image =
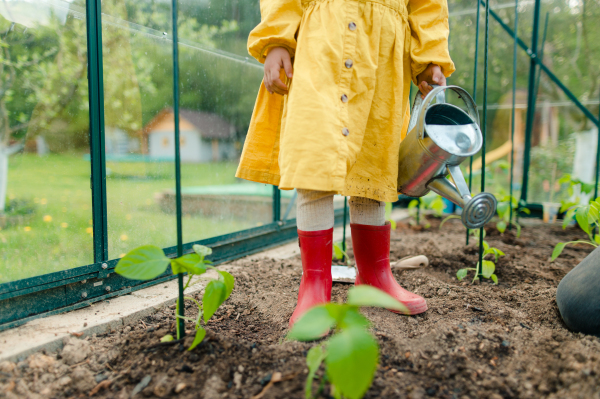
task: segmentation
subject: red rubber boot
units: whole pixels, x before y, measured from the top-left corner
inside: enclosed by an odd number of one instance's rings
[[[312,307],[320,304],[330,302],[331,298],[332,282],[331,268],[332,262],[333,238],[333,227],[332,229],[317,231],[304,231],[298,230],[299,242],[301,254],[303,273],[299,289],[297,306],[290,319],[290,327],[308,310]]]
[[[414,315],[422,313],[427,310],[427,305],[424,298],[408,291],[401,287],[396,281],[391,271],[389,256],[390,250],[390,225],[388,221],[385,226],[375,226],[355,224],[351,224],[351,231],[354,255],[358,270],[355,285],[366,284],[382,290],[395,298],[405,305],[410,310],[410,315]],[[402,313],[397,311],[391,310],[396,313]]]

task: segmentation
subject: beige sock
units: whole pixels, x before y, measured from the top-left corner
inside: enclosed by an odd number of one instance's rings
[[[313,231],[328,230],[334,226],[334,216],[333,197],[334,193],[330,192],[317,191],[298,189],[297,204],[297,225],[299,230],[306,231]]]
[[[358,224],[376,226],[383,226],[385,223],[385,202],[378,201],[361,197],[351,197],[350,202],[350,221],[354,224]]]

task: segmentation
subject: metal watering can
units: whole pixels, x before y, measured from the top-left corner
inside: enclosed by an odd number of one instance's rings
[[[478,152],[481,148],[483,139],[479,126],[479,118],[475,104],[468,92],[457,86],[434,86],[434,88],[423,100],[418,92],[411,113],[407,136],[400,144],[399,155],[398,192],[413,197],[421,197],[432,191],[451,201],[462,208],[462,222],[468,229],[476,229],[485,225],[495,215],[497,204],[496,198],[491,193],[483,192],[472,197],[459,166],[464,160]],[[467,106],[468,113],[453,105],[445,103],[445,90],[451,90],[457,93]],[[455,184],[453,184],[445,177],[449,174]],[[429,105],[435,97],[436,104]]]

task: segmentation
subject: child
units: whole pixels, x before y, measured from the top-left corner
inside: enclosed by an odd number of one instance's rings
[[[447,0],[260,0],[262,22],[250,33],[248,44],[250,54],[265,65],[264,74],[236,177],[276,185],[283,189],[298,189],[297,222],[303,270],[297,306],[290,320],[290,327],[309,307],[330,301],[332,284],[331,273],[334,193],[350,197],[350,216],[353,247],[358,272],[355,284],[368,284],[383,290],[407,306],[411,315],[427,311],[425,299],[404,289],[394,279],[389,264],[390,226],[384,219],[384,202],[397,201],[398,148],[407,130],[409,118],[409,94],[411,78],[423,95],[432,90],[431,84],[445,85],[445,80],[455,69],[447,48],[448,28]]]

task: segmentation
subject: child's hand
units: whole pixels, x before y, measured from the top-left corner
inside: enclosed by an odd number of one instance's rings
[[[418,87],[420,91],[423,99],[434,88],[429,84],[436,84],[442,86],[446,86],[446,79],[442,72],[440,66],[433,64],[429,64],[427,68],[423,72],[417,76]]]
[[[293,70],[290,55],[287,49],[280,47],[275,47],[270,49],[266,58],[264,65],[264,83],[267,90],[270,94],[276,93],[282,95],[288,94],[288,89],[284,82],[281,81],[280,74],[282,67],[285,71],[287,76],[291,79]]]

